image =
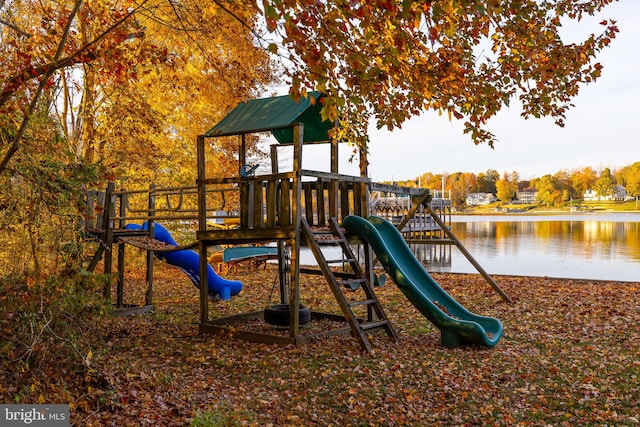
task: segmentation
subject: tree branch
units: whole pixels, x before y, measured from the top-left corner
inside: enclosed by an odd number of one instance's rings
[[[10,160],[20,147],[21,141],[27,128],[29,121],[37,106],[40,97],[48,80],[56,69],[52,67],[46,70],[42,77],[27,111],[23,119],[20,127],[11,145],[0,162],[0,175],[5,170]],[[71,25],[84,0],[76,0],[74,7],[65,26],[53,62],[57,62],[63,51],[68,38]]]
[[[65,58],[54,57],[53,62],[30,69],[26,69],[21,73],[10,78],[0,94],[0,107],[4,105],[15,91],[20,86],[33,78],[43,75],[49,70],[54,71],[75,64],[89,62],[97,58],[94,54],[87,54],[82,58],[78,58],[81,54],[100,41],[116,28],[128,19],[146,4],[150,0],[145,0],[136,8],[110,26],[97,37],[79,48],[76,52]],[[59,47],[64,46],[62,43]]]
[[[20,127],[11,145],[0,162],[0,174],[4,173],[10,160],[20,148],[21,141],[25,132],[31,116],[35,110],[38,102],[46,83],[56,70],[78,63],[84,62],[88,62],[86,58],[79,59],[80,54],[88,50],[88,48],[97,43],[112,31],[124,22],[146,4],[150,0],[144,0],[138,7],[134,9],[110,26],[97,37],[84,45],[74,53],[66,58],[60,59],[70,31],[71,25],[84,0],[77,0],[66,24],[53,61],[48,64],[40,66],[30,70],[26,70],[22,73],[10,79],[4,90],[0,94],[0,106],[5,104],[18,87],[34,77],[42,77]],[[86,55],[91,60],[95,59],[95,55]]]
[[[14,24],[3,19],[0,19],[0,24],[7,26],[12,29],[16,32],[25,37],[31,37],[32,35],[24,31]]]

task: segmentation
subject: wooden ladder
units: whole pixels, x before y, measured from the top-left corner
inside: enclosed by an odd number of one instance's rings
[[[384,329],[393,340],[397,340],[397,335],[374,292],[370,282],[353,253],[345,235],[335,217],[330,218],[330,228],[312,229],[304,216],[302,220],[302,230],[323,274],[329,285],[354,335],[363,349],[368,352],[372,352],[372,347],[365,333]],[[343,253],[344,257],[336,260],[327,260],[321,249],[324,246],[339,246]],[[360,289],[364,292],[364,299],[352,301],[346,297],[344,290],[354,291]],[[352,273],[333,271],[329,265],[338,262],[351,266]],[[367,320],[359,319],[352,309],[359,306],[367,306]]]

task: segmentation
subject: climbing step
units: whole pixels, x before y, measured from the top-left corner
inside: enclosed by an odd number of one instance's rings
[[[354,301],[347,303],[352,307],[362,305],[371,305],[376,303],[379,301],[376,299],[368,299],[366,300],[358,301]]]
[[[351,263],[356,261],[356,259],[354,258],[344,258],[346,259],[340,258],[342,259],[330,259],[325,261],[329,264],[342,263]]]
[[[363,284],[366,280],[367,279],[353,279],[351,280],[345,280],[337,281],[339,282],[337,283],[346,288],[351,288],[349,289],[354,290],[356,289]]]
[[[383,328],[388,336],[394,340],[398,339],[397,335],[374,292],[369,280],[364,273],[350,246],[346,237],[335,217],[331,217],[330,222],[330,228],[316,229],[311,228],[305,218],[302,218],[302,231],[312,252],[340,307],[354,335],[363,349],[372,352],[372,347],[365,333]],[[329,245],[337,245],[342,249],[343,256],[340,260],[326,259],[320,247]],[[364,299],[357,301],[349,301],[344,293],[345,288],[354,291],[361,289],[364,293]],[[360,320],[351,309],[361,306],[367,307],[367,320]],[[351,273],[334,271],[329,265],[335,263],[340,263],[344,266],[348,265],[352,271]]]
[[[382,328],[386,327],[390,325],[390,322],[387,320],[382,320],[378,321],[373,321],[361,324],[361,328],[365,330],[370,330],[378,328]]]

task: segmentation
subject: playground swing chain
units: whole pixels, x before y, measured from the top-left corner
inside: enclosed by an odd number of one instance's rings
[[[290,249],[288,248],[284,248],[283,257],[284,267],[283,272],[285,273],[284,276],[286,282],[285,284],[287,288],[290,286],[290,268],[291,262]],[[267,301],[271,301],[277,282],[278,284],[278,279],[280,275],[280,271],[277,271],[274,278],[273,282],[272,287],[267,298]]]

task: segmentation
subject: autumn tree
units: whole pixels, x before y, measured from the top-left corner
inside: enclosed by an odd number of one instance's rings
[[[215,1],[209,5],[188,1],[156,0],[124,1],[104,0],[88,3],[78,0],[69,3],[49,1],[34,3],[9,2],[2,7],[4,71],[0,91],[0,105],[15,108],[36,104],[40,87],[49,83],[54,72],[81,64],[90,64],[94,69],[105,65],[112,74],[107,81],[136,80],[139,75],[170,59],[171,55],[161,43],[147,43],[149,21],[189,33],[196,33],[224,14],[240,24],[227,34],[251,34],[256,42],[280,58],[293,95],[300,96],[311,88],[325,92],[324,113],[331,120],[341,120],[341,131],[364,143],[369,119],[375,119],[377,126],[398,127],[409,117],[425,110],[434,110],[465,122],[465,130],[476,143],[487,142],[492,146],[496,139],[485,127],[486,121],[515,99],[523,105],[523,117],[551,116],[562,126],[571,100],[583,85],[594,81],[600,76],[602,67],[596,60],[598,53],[611,42],[617,31],[614,21],[602,20],[602,33],[592,35],[580,43],[564,43],[559,31],[563,23],[597,13],[614,0],[586,2],[576,0],[534,1],[512,1],[483,4],[468,0],[440,1],[304,2],[290,0],[263,0],[260,5],[248,0],[235,2]],[[20,145],[22,130],[5,149],[0,165],[1,172]],[[90,109],[96,95],[87,90],[86,100]],[[82,133],[91,138],[91,126],[85,123]],[[266,28],[273,36],[272,40],[260,33],[259,28]],[[254,19],[259,14],[264,18],[264,27]],[[251,75],[239,75],[237,81],[241,87],[243,78]],[[207,46],[192,40],[199,50]],[[88,71],[87,81],[95,77]],[[233,65],[233,60],[221,61]]]
[[[443,182],[443,174],[434,174],[429,172],[420,176],[420,182],[424,188],[428,188],[439,191],[442,190]]]
[[[609,168],[604,168],[595,184],[595,190],[599,196],[604,197],[610,196],[615,192],[616,181]]]
[[[640,195],[640,162],[636,162],[620,170],[616,175],[619,182],[624,186],[626,190],[628,195],[636,198],[636,201]]]
[[[557,174],[553,176],[548,174],[531,181],[531,184],[538,192],[537,198],[546,206],[554,206],[562,203],[563,199],[563,192],[561,188],[561,184],[558,179]]]
[[[516,195],[518,187],[518,175],[515,171],[510,174],[504,172],[502,177],[496,183],[496,197],[500,200],[504,202],[508,202],[514,199]]]
[[[202,132],[227,109],[242,99],[255,95],[270,82],[267,53],[254,45],[258,33],[255,17],[259,10],[256,5],[246,5],[240,10],[232,12],[222,4],[202,4],[196,1],[142,0],[84,2],[80,0],[63,2],[50,0],[39,2],[3,2],[0,8],[1,49],[0,94],[0,112],[7,120],[22,120],[12,141],[4,141],[0,149],[0,172],[5,170],[14,154],[20,149],[28,121],[44,90],[58,84],[61,89],[59,101],[56,105],[62,116],[61,125],[65,135],[80,157],[91,160],[106,157],[107,143],[150,129],[170,136],[180,132],[167,123],[162,111],[181,112],[192,122],[202,116],[203,104],[208,106],[210,119],[197,131]],[[149,102],[151,73],[166,86],[155,90],[166,98],[157,100],[155,105]],[[196,116],[188,110],[197,104],[202,112]],[[137,140],[136,146],[145,146],[145,141]],[[110,149],[109,156],[118,151]],[[136,83],[142,86],[131,90]],[[192,76],[182,78],[186,72]],[[216,100],[211,98],[214,89]]]
[[[560,170],[553,175],[552,180],[554,184],[554,189],[560,192],[560,201],[566,201],[574,198],[576,193],[573,188],[572,185],[569,172],[566,170]]]
[[[165,0],[122,1],[102,0],[94,2],[52,0],[36,2],[9,1],[0,3],[0,136],[0,176],[13,184],[2,188],[2,200],[16,198],[19,183],[43,185],[36,191],[19,193],[33,196],[35,200],[23,200],[20,205],[36,205],[49,198],[40,192],[59,190],[34,177],[69,179],[63,187],[70,197],[85,184],[100,178],[126,178],[128,185],[168,177],[182,184],[193,184],[195,136],[204,132],[240,101],[256,95],[273,80],[268,53],[254,44],[258,33],[254,17],[260,11],[255,5],[233,15],[224,7],[192,1],[176,2]],[[235,145],[222,141],[213,151],[220,157],[215,167],[229,168],[235,155]],[[67,230],[77,230],[76,215],[68,214]],[[84,171],[73,179],[66,171]],[[49,243],[47,239],[37,238],[35,242]],[[75,200],[66,206],[77,207]]]
[[[137,66],[136,75],[122,82],[112,81],[101,86],[105,99],[99,111],[98,138],[105,143],[100,152],[103,158],[107,152],[113,168],[118,168],[117,176],[125,178],[131,183],[164,182],[168,185],[193,185],[195,178],[195,142],[197,135],[205,132],[241,101],[257,96],[260,90],[272,82],[274,75],[267,53],[253,45],[253,35],[232,16],[216,5],[204,7],[194,0],[178,3],[164,2],[157,4],[154,9],[137,15],[136,19],[145,30],[145,41],[166,52],[167,60],[153,67]],[[216,170],[211,173],[236,173],[237,140],[221,139],[215,141]],[[255,150],[256,138],[246,138],[249,149]],[[135,120],[121,120],[132,115]],[[133,171],[129,165],[137,165]]]
[[[586,191],[594,188],[597,178],[597,174],[595,170],[591,167],[586,167],[573,171],[570,175],[571,185],[575,192],[577,197],[581,198]]]
[[[601,50],[610,44],[618,30],[613,20],[602,20],[602,33],[590,35],[581,43],[566,43],[560,32],[563,23],[597,13],[614,0],[583,1],[579,0],[515,0],[482,2],[467,0],[437,1],[326,1],[262,0],[267,28],[278,37],[267,47],[287,63],[286,74],[290,81],[292,94],[299,95],[312,88],[325,92],[324,114],[331,120],[340,119],[344,132],[357,138],[364,144],[369,119],[375,120],[377,126],[391,129],[401,126],[405,120],[426,110],[433,110],[464,121],[464,131],[477,143],[495,144],[496,138],[486,127],[487,121],[503,108],[519,101],[524,118],[550,116],[561,127],[573,99],[584,85],[599,79],[603,67],[596,59]]]
[[[470,173],[457,172],[449,176],[447,182],[448,182],[447,186],[451,191],[451,199],[454,206],[461,206],[465,204],[467,196],[476,186],[476,178],[474,174]]]
[[[617,31],[614,21],[602,20],[602,33],[589,36],[582,43],[564,43],[560,34],[562,23],[597,13],[614,0],[584,2],[577,0],[491,2],[484,4],[469,0],[441,1],[303,2],[291,0],[263,0],[260,6],[249,0],[235,2],[215,1],[209,5],[188,1],[156,0],[124,1],[104,0],[88,3],[78,0],[72,2],[2,2],[3,73],[0,77],[0,107],[7,107],[10,115],[27,105],[32,110],[44,85],[49,84],[54,72],[82,64],[90,64],[95,68],[104,66],[113,74],[106,80],[133,80],[154,65],[171,59],[163,44],[146,43],[147,32],[142,24],[145,20],[190,33],[208,25],[224,13],[240,24],[228,34],[251,34],[256,42],[280,58],[293,95],[300,96],[312,88],[326,93],[323,112],[329,119],[342,121],[341,131],[364,143],[369,119],[391,129],[400,125],[409,117],[426,110],[434,110],[465,122],[465,130],[476,143],[494,143],[496,139],[485,127],[487,120],[515,99],[522,104],[524,117],[552,116],[561,127],[572,100],[583,85],[597,80],[603,67],[595,60],[599,52],[611,42]],[[1,172],[20,145],[29,113],[14,140],[2,147]],[[271,40],[259,32],[260,24],[254,18],[262,14],[265,28],[274,36]],[[91,138],[92,128],[87,124],[81,131]],[[94,94],[87,92],[88,107],[96,100]],[[95,77],[87,72],[87,81]]]
[[[95,171],[74,164],[74,153],[69,151],[64,139],[59,133],[48,111],[49,103],[43,103],[33,113],[31,125],[25,135],[28,142],[17,154],[11,175],[0,175],[0,276],[11,272],[34,272],[36,276],[45,271],[54,271],[58,268],[63,269],[79,255],[74,237],[74,223],[77,217],[77,201],[81,196],[81,184],[95,178]],[[0,132],[10,138],[18,131],[14,128],[4,128]]]
[[[500,179],[500,175],[497,171],[492,169],[488,169],[485,173],[479,173],[477,177],[476,182],[477,182],[475,192],[490,193],[496,194],[496,182]]]
[[[132,2],[93,2],[89,5],[84,5],[82,0],[70,2],[44,1],[40,2],[29,2],[7,1],[0,5],[0,21],[2,25],[0,35],[0,114],[5,122],[17,129],[11,139],[3,140],[0,149],[0,173],[6,171],[12,158],[22,147],[29,123],[40,103],[55,83],[55,74],[60,71],[115,55],[120,47],[129,46],[125,42],[134,31],[131,25],[131,15],[136,9]],[[102,26],[93,39],[84,39],[79,29],[83,15],[87,21]],[[105,9],[109,14],[104,17]]]

